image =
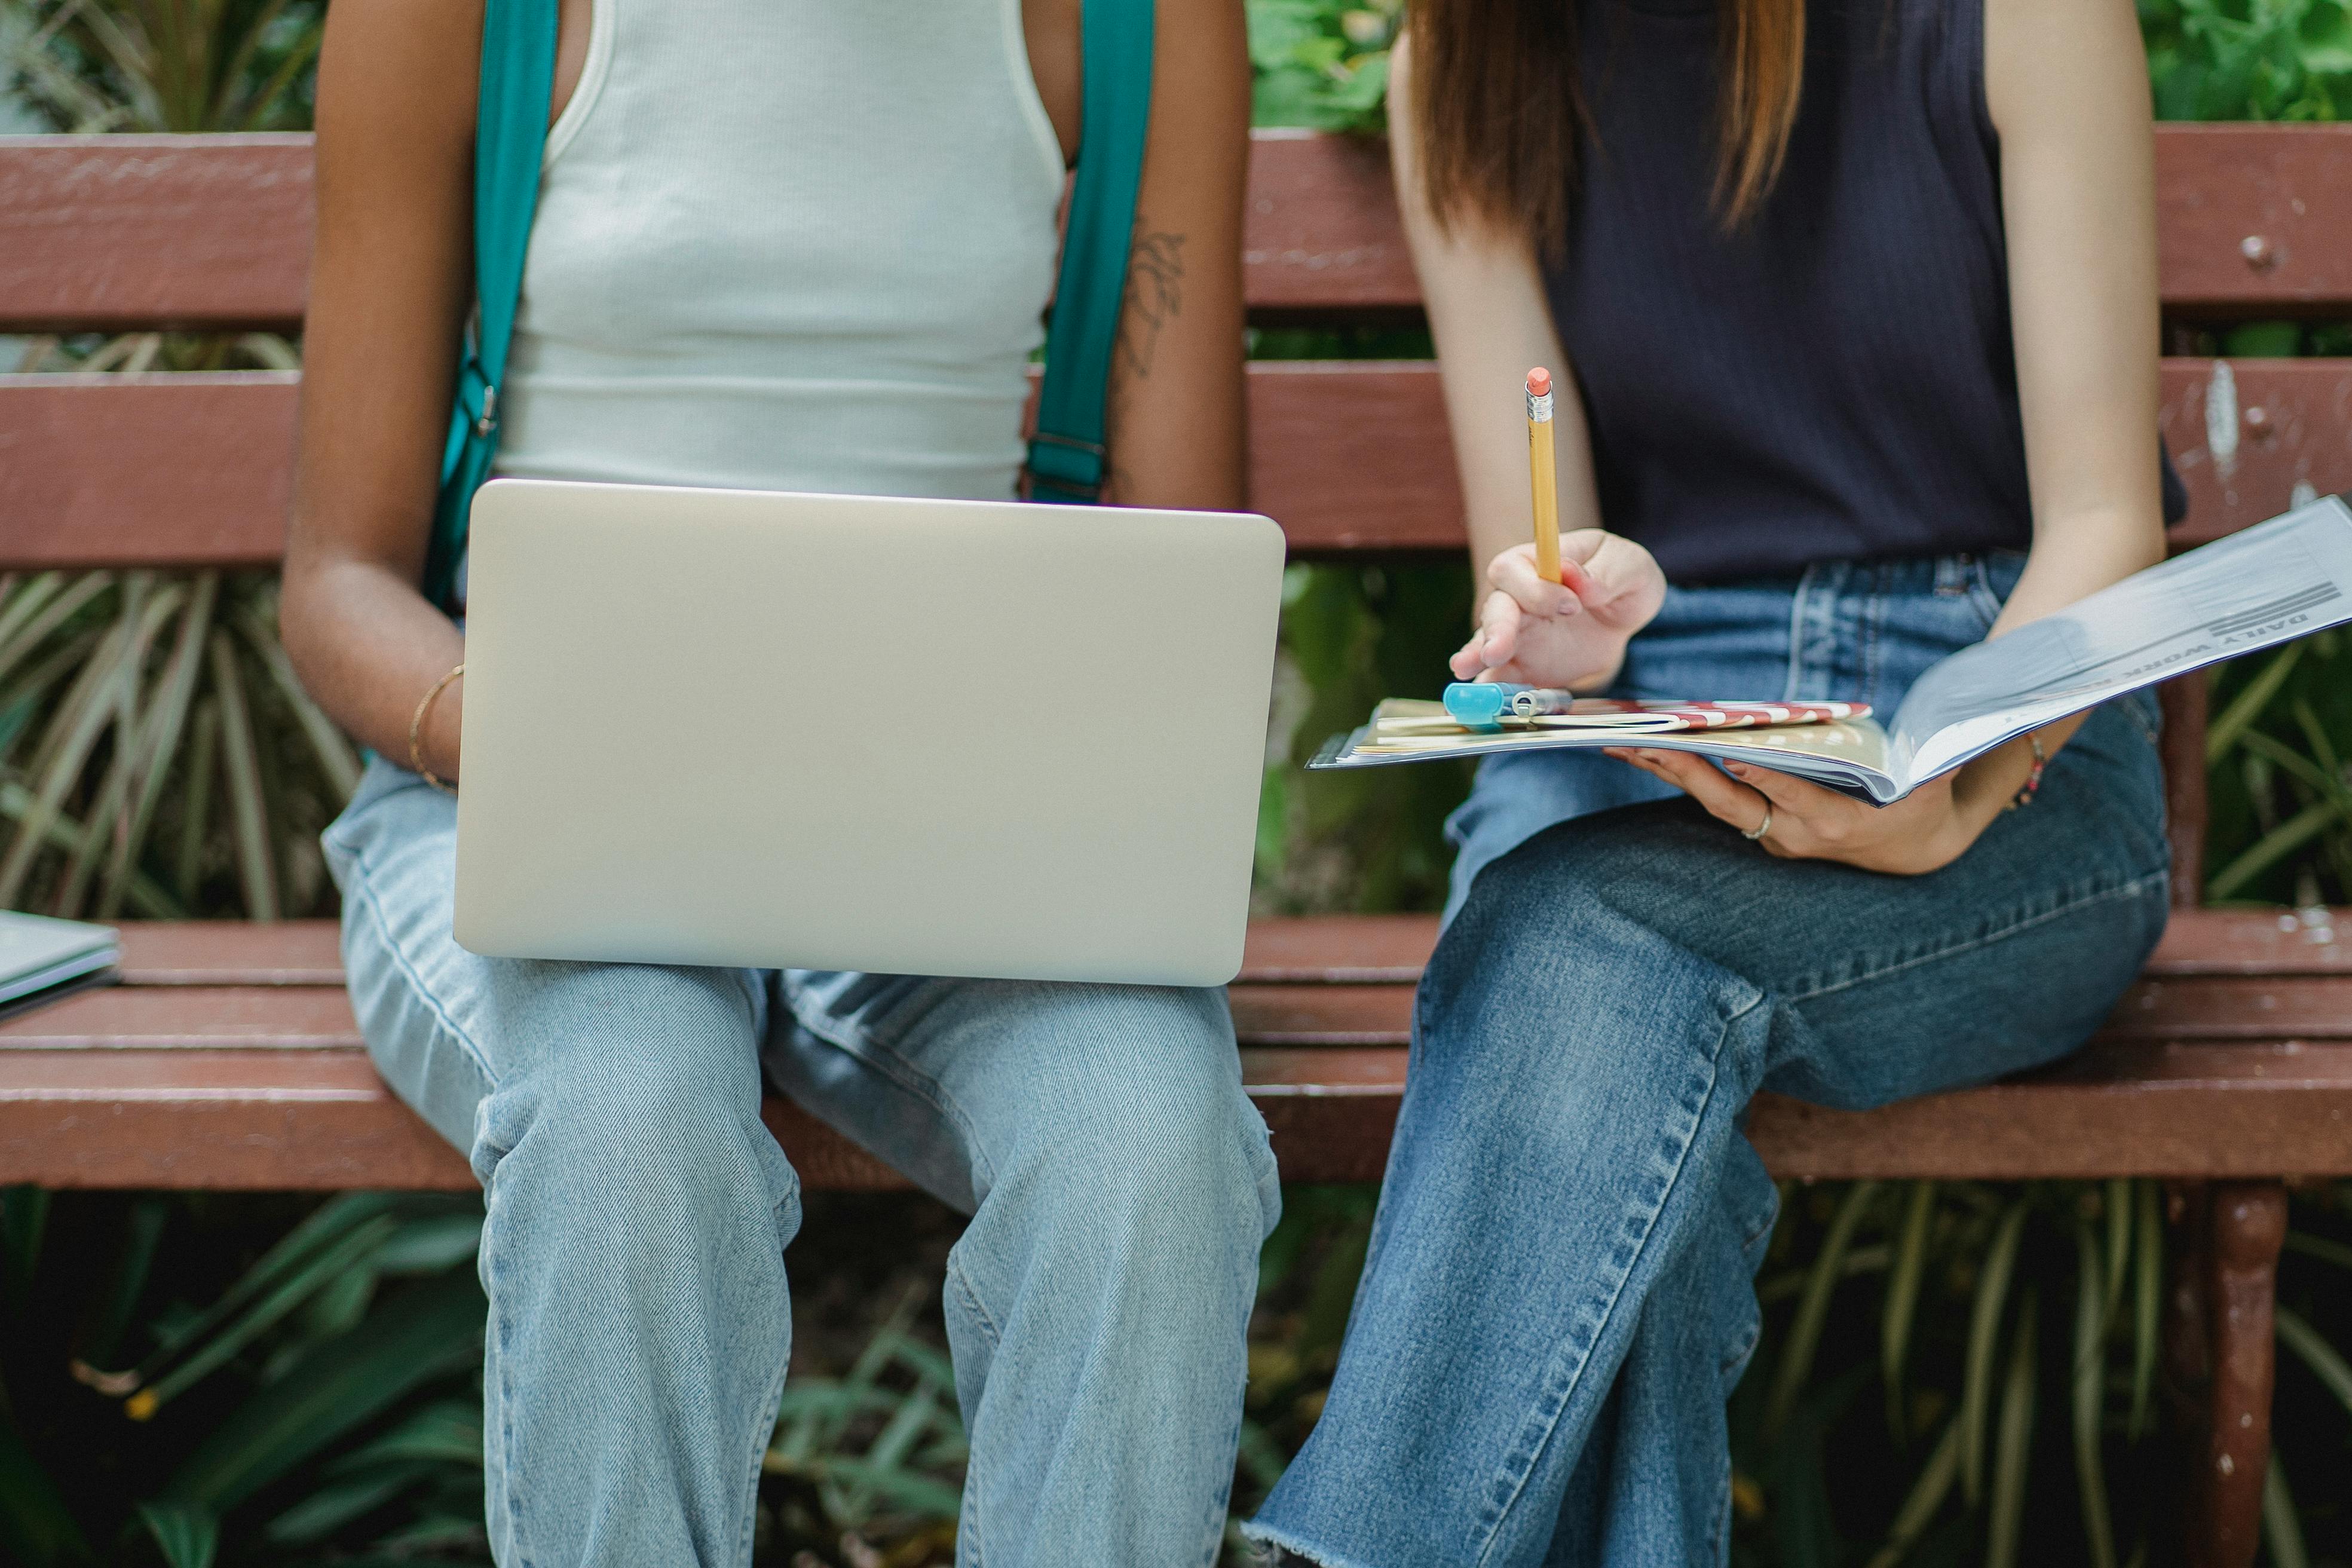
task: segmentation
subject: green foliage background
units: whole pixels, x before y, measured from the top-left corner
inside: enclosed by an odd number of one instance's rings
[[[215,1194],[47,1194],[0,1192],[0,1562],[28,1564],[482,1563],[477,1202],[366,1194],[317,1201]],[[1768,1332],[1733,1407],[1739,1562],[1750,1565],[2140,1562],[2163,1541],[2171,1487],[2154,1347],[2166,1195],[2151,1183],[1791,1188],[1760,1286]],[[267,575],[90,574],[0,580],[0,905],[101,914],[301,914],[329,908],[314,837],[349,789],[355,760],[284,671]],[[796,1377],[763,1469],[759,1560],[800,1568],[906,1568],[949,1559],[963,1450],[934,1301],[952,1219],[920,1200],[818,1197],[794,1254]],[[1295,762],[1383,694],[1433,692],[1467,617],[1470,576],[1459,563],[1295,566],[1288,576],[1255,899],[1265,910],[1433,909],[1449,858],[1439,831],[1467,775],[1429,767],[1378,778],[1300,774]],[[0,43],[22,96],[58,130],[269,129],[307,124],[318,0],[0,0]],[[2307,905],[2352,902],[2352,647],[2324,636],[2216,677],[2210,897]],[[2352,1201],[2336,1187],[2301,1192],[2282,1288],[2282,1378],[2265,1551],[2281,1568],[2352,1558],[2344,1480],[2352,1447]],[[1321,1409],[1370,1229],[1370,1189],[1295,1187],[1264,1258],[1235,1507],[1253,1508]],[[2334,119],[2352,82],[2352,5],[2346,0],[2146,0],[2140,6],[2158,110],[2168,118]],[[1260,123],[1378,130],[1401,0],[1248,0]],[[25,343],[23,371],[291,367],[293,346],[272,339],[145,336]],[[2344,326],[2252,321],[2201,332],[2182,352],[2352,355]],[[1255,332],[1259,357],[1426,357],[1424,332]]]

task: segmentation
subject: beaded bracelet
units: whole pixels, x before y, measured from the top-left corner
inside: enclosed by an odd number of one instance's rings
[[[2020,809],[2031,804],[2035,797],[2042,784],[2048,759],[2037,732],[2029,731],[2027,738],[2034,759],[2027,778],[2005,808],[2009,810]]]
[[[421,752],[421,737],[423,725],[435,701],[450,684],[464,675],[466,667],[461,661],[437,680],[420,700],[413,713],[408,738],[408,753],[412,770],[426,783],[442,793],[455,795],[455,788],[434,773],[425,763]]]

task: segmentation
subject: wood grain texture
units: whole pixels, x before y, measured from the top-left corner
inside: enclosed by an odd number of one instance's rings
[[[299,377],[289,373],[256,372],[197,374],[0,376],[0,569],[74,567],[271,565],[283,556],[291,479]]]
[[[236,921],[120,921],[125,985],[341,984],[336,922],[305,919],[265,925]],[[2177,909],[2146,971],[2151,978],[2210,975],[2302,977],[2352,974],[2352,909],[2320,910],[2306,916],[2281,910]],[[1387,914],[1274,918],[1251,922],[1238,984],[1410,984],[1417,982],[1438,935],[1434,915]]]
[[[2287,1193],[2276,1183],[2221,1183],[2210,1191],[2207,1325],[2210,1331],[2208,1403],[2185,1561],[2195,1568],[2251,1568],[2262,1533],[2263,1492],[2268,1463],[2275,1358],[2274,1310],[2277,1264],[2288,1226]]]
[[[111,135],[0,137],[0,329],[34,332],[163,327],[299,329],[307,291],[314,210],[311,138],[306,134],[203,136]]]
[[[80,328],[299,326],[305,300],[313,219],[310,138],[276,136],[0,137],[0,329],[39,331]],[[2169,310],[2189,316],[2326,314],[2352,300],[2352,212],[2338,197],[2352,181],[2352,127],[2166,125],[2158,132],[2160,288]],[[1260,321],[1399,315],[1418,310],[1419,289],[1401,235],[1383,142],[1295,131],[1256,132],[1245,205],[1244,263],[1248,304]]]
[[[0,540],[0,567],[266,565],[282,555],[294,441],[297,378],[276,372],[214,374],[0,377],[0,511],[12,524]],[[1256,362],[1249,369],[1251,503],[1282,523],[1295,556],[1322,558],[1363,553],[1454,553],[1465,547],[1464,515],[1434,366],[1429,362]],[[2166,361],[2163,426],[2191,499],[2191,513],[2173,535],[2177,546],[2202,542],[2284,511],[2302,494],[2352,489],[2352,361]]]

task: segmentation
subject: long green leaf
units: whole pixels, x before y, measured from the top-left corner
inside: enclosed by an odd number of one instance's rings
[[[1783,1428],[1811,1372],[1833,1290],[1842,1275],[1845,1254],[1878,1189],[1874,1182],[1862,1181],[1850,1189],[1832,1222],[1785,1340],[1761,1426],[1768,1439]]]
[[[1917,1542],[1948,1497],[1958,1477],[1961,1440],[1960,1426],[1957,1418],[1948,1422],[1943,1433],[1896,1514],[1885,1544],[1869,1561],[1866,1568],[1895,1568]]]
[[[2145,1431],[2150,1409],[2160,1342],[2163,1251],[2161,1194],[2155,1180],[2137,1181],[2136,1217],[2134,1342],[2131,1405],[2126,1433],[2136,1444]]]
[[[2102,1257],[2088,1224],[2077,1224],[2078,1272],[2073,1352],[2072,1394],[2074,1458],[2090,1568],[2115,1568],[2114,1539],[2102,1452],[2105,1373],[2105,1333],[2107,1299]]]
[[[275,635],[248,609],[239,615],[238,626],[292,711],[331,787],[335,790],[337,805],[347,800],[356,788],[362,768],[350,742],[305,691]]]
[[[100,920],[110,918],[119,906],[132,867],[142,857],[154,812],[171,773],[180,738],[196,690],[218,587],[218,573],[200,574],[192,587],[173,648],[158,679],[140,741],[136,763],[137,792],[126,831],[119,837],[100,886],[97,912]]]
[[[215,629],[209,639],[214,695],[220,700],[221,744],[237,852],[237,867],[247,918],[265,924],[278,919],[278,882],[261,775],[261,765],[242,674],[226,631]]]
[[[86,605],[114,584],[112,574],[91,573],[80,577],[60,595],[34,595],[29,587],[22,605],[26,614],[12,626],[8,620],[21,606],[12,604],[7,616],[0,616],[0,679],[42,645],[43,640]]]
[[[245,1314],[197,1346],[183,1360],[131,1400],[143,1417],[217,1370],[260,1335],[319,1291],[361,1266],[368,1255],[398,1227],[398,1220],[385,1214],[362,1225],[315,1257],[257,1301]]]
[[[129,830],[127,816],[138,760],[142,724],[139,704],[142,674],[155,637],[186,595],[184,589],[175,584],[150,596],[145,574],[134,574],[125,601],[138,609],[137,632],[121,656],[124,668],[115,689],[116,703],[112,752],[102,784],[88,815],[83,835],[60,872],[58,890],[53,900],[54,912],[66,916],[79,915],[101,851],[109,842],[125,843]]]
[[[2288,1487],[2279,1458],[2274,1452],[2270,1459],[2264,1479],[2262,1507],[2263,1541],[2269,1550],[2273,1568],[2310,1568],[2310,1561],[2302,1533],[2297,1509]]]
[[[2284,1241],[2285,1249],[2347,1268],[2352,1268],[2352,1245],[2298,1232],[2290,1231]]]
[[[212,815],[212,792],[221,721],[219,700],[208,696],[201,700],[194,709],[191,736],[183,779],[181,837],[174,860],[173,887],[184,903],[194,904],[203,868],[203,855]]]
[[[150,1195],[134,1201],[126,1217],[122,1241],[92,1314],[77,1338],[83,1364],[112,1364],[146,1285],[168,1218],[169,1209],[163,1199]]]
[[[2208,881],[2208,901],[2227,900],[2272,866],[2343,818],[2333,800],[2322,800],[2302,810],[2241,853]]]
[[[2037,1392],[2034,1362],[2038,1312],[2037,1293],[2030,1288],[2024,1295],[2013,1337],[2002,1396],[1988,1520],[1987,1568],[2014,1568],[2020,1545]]]
[[[1962,1472],[1964,1495],[1972,1506],[1981,1497],[1984,1454],[1989,1424],[1993,1372],[2000,1323],[2028,1208],[2025,1199],[2014,1202],[1999,1223],[1979,1268],[1964,1362],[1962,1409]]]
[[[214,1333],[298,1271],[320,1252],[402,1202],[396,1194],[376,1192],[341,1194],[320,1205],[283,1236],[207,1309],[158,1337],[157,1349],[131,1374],[138,1384],[151,1381],[184,1348]]]
[[[333,1462],[329,1468],[331,1474],[349,1474],[376,1465],[424,1460],[440,1464],[479,1467],[483,1461],[483,1412],[478,1401],[452,1400],[436,1403],[416,1412],[380,1437]]]
[[[1936,1184],[1929,1180],[1912,1183],[1895,1247],[1882,1318],[1882,1369],[1890,1433],[1898,1443],[1906,1439],[1908,1425],[1902,1407],[1908,1355],[1935,1211]]]
[[[146,918],[177,920],[188,919],[187,907],[144,875],[133,875],[128,889],[128,900],[134,910]],[[37,804],[30,792],[15,783],[0,783],[0,816],[22,826],[37,813]],[[52,816],[44,831],[47,843],[52,847],[66,848],[76,843],[82,829],[75,820],[61,814]]]
[[[389,1299],[358,1331],[315,1345],[214,1430],[168,1484],[164,1499],[225,1512],[432,1379],[456,1373],[478,1362],[486,1309],[478,1285],[461,1272],[425,1282]]]
[[[218,1548],[218,1521],[215,1515],[205,1510],[172,1502],[149,1502],[139,1505],[138,1513],[170,1568],[212,1568]]]
[[[2288,645],[2268,661],[2263,669],[2211,723],[2206,733],[2206,757],[2209,767],[2221,760],[2239,738],[2252,724],[2278,691],[2301,658],[2305,645],[2297,641]]]
[[[2283,1306],[2274,1309],[2275,1337],[2300,1359],[2347,1409],[2352,1414],[2352,1364],[2302,1317]]]
[[[4,1404],[0,1404],[0,1561],[24,1564],[26,1568],[69,1568],[94,1562],[96,1555],[55,1481],[15,1426]]]
[[[2131,1178],[2116,1178],[2107,1181],[2103,1199],[2103,1217],[2105,1223],[2105,1254],[2102,1277],[2105,1289],[2100,1321],[2103,1334],[2114,1327],[2125,1288],[2134,1226],[2135,1197]]]
[[[5,858],[0,860],[0,908],[17,908],[36,858],[92,748],[116,713],[111,700],[113,683],[132,677],[123,655],[136,635],[136,622],[126,612],[95,651],[89,668],[67,697],[30,763],[38,783],[34,794],[34,809],[22,823]]]

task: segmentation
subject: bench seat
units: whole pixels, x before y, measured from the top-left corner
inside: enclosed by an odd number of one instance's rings
[[[463,1162],[385,1089],[360,1047],[331,921],[271,924],[127,922],[121,982],[0,1023],[0,1180],[61,1187],[464,1188],[472,1179]],[[1773,1172],[1783,1178],[2164,1176],[2273,1178],[2352,1170],[2352,909],[2317,926],[2270,911],[2184,910],[2100,1037],[2073,1059],[2030,1078],[1865,1112],[1838,1112],[1769,1095],[1758,1100],[1750,1131]],[[1403,1081],[1412,988],[1435,936],[1430,917],[1338,917],[1257,921],[1232,996],[1245,1078],[1293,1182],[1378,1180]],[[902,1179],[778,1096],[766,1118],[812,1188],[901,1187]]]

